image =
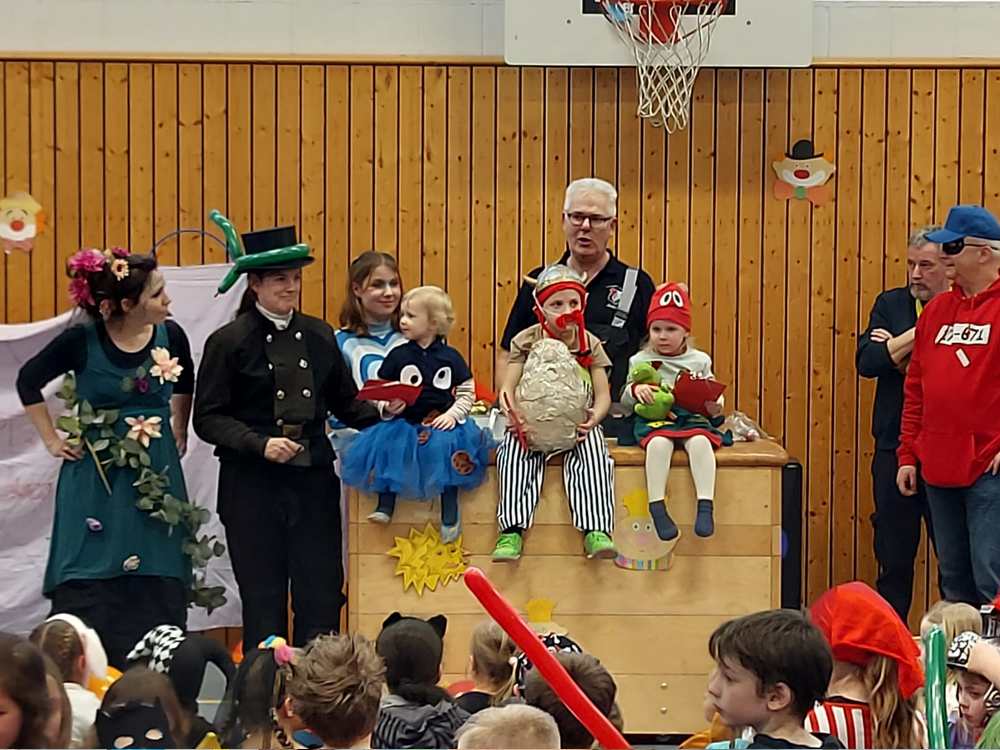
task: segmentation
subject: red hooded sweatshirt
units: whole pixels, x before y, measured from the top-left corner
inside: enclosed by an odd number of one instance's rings
[[[1000,449],[1000,283],[1000,278],[980,293],[969,298],[957,287],[934,298],[918,319],[913,350],[905,381],[900,443],[897,453],[900,466],[921,464],[923,479],[930,485],[945,487],[968,487],[975,483]]]

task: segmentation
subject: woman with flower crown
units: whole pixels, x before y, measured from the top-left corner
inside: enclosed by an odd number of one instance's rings
[[[185,451],[193,388],[193,368],[188,341],[181,327],[168,319],[170,302],[156,259],[115,250],[82,250],[67,261],[71,298],[90,318],[81,325],[70,325],[19,370],[17,390],[27,413],[50,453],[62,461],[55,499],[55,517],[43,587],[54,612],[76,614],[98,632],[113,665],[124,670],[127,653],[148,629],[168,623],[184,628],[192,578],[191,540],[206,512],[189,505],[180,460]],[[56,422],[64,435],[58,433],[43,399],[43,386],[66,374],[60,395],[71,411]]]

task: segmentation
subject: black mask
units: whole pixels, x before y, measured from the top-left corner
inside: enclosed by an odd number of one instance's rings
[[[100,747],[109,750],[122,750],[126,748],[154,749],[178,747],[171,734],[168,719],[158,699],[152,704],[146,702],[132,701],[99,711],[96,718],[96,728]]]

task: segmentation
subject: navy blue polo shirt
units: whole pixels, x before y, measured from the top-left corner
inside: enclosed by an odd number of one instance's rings
[[[472,378],[471,371],[459,352],[438,338],[425,349],[412,340],[393,349],[386,357],[379,370],[378,378],[413,385],[422,385],[422,390],[416,402],[400,415],[409,422],[418,423],[433,412],[443,413],[454,404],[454,387]]]
[[[607,264],[587,285],[588,295],[584,315],[586,329],[600,339],[612,365],[610,376],[612,400],[618,400],[627,376],[629,357],[638,351],[646,332],[645,318],[655,287],[653,281],[647,273],[639,269],[636,290],[624,328],[614,328],[612,324],[620,299],[629,266],[618,260],[612,252]],[[525,282],[521,286],[507,320],[500,346],[509,352],[512,338],[538,321],[534,313],[533,287]],[[536,279],[545,267],[538,267],[527,275]],[[567,264],[570,253],[566,250],[558,263]]]

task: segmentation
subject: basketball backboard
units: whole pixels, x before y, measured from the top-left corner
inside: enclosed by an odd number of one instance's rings
[[[604,16],[596,0],[506,0],[505,33],[505,59],[510,65],[635,66],[635,60]],[[810,65],[813,59],[813,0],[727,0],[727,7],[715,30],[705,67],[802,67]]]

